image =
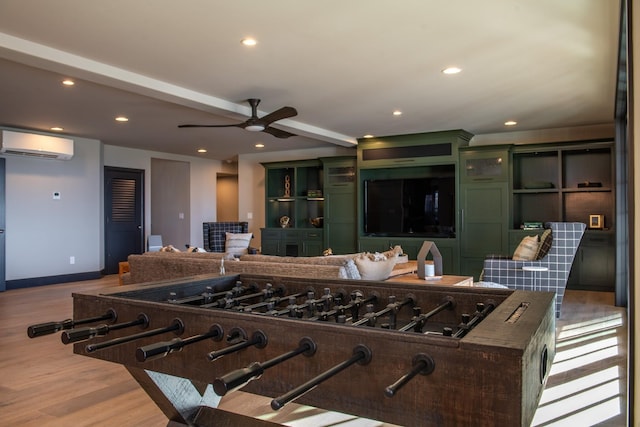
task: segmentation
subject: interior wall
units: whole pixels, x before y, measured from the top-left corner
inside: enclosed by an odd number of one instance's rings
[[[151,158],[151,235],[161,235],[164,246],[171,245],[180,250],[185,249],[185,245],[193,245],[198,246],[198,242],[191,242],[190,229],[190,163],[183,161]]]
[[[190,225],[190,236],[188,242],[177,242],[182,245],[189,243],[198,246],[203,246],[202,222],[209,221],[216,216],[216,176],[223,168],[220,161],[204,159],[187,156],[181,156],[164,153],[132,149],[117,146],[104,145],[104,165],[145,170],[145,224],[145,236],[151,235],[151,179],[149,179],[151,171],[151,158],[182,161],[189,163],[191,185],[189,190],[190,208],[190,216],[188,221]]]
[[[99,272],[104,267],[102,228],[102,176],[101,141],[74,137],[74,157],[70,160],[45,159],[22,156],[6,156],[6,280],[14,280],[93,272]],[[60,193],[60,199],[54,199],[53,192]]]
[[[216,216],[216,221],[239,221],[239,214],[238,203],[239,199],[238,184],[238,175],[228,175],[218,174],[216,184],[217,211]]]

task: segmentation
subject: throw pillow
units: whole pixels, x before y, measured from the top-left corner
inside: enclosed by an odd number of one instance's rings
[[[534,259],[539,260],[545,257],[549,252],[552,245],[552,229],[546,229],[541,236],[540,241],[539,248]]]
[[[234,233],[226,232],[225,251],[230,254],[237,255],[239,256],[248,253],[248,248],[252,237],[253,237],[252,233]]]
[[[393,258],[374,261],[364,253],[363,255],[358,257],[354,260],[362,279],[365,280],[384,280],[388,278],[395,265],[395,259]]]
[[[534,235],[535,236],[525,236],[522,240],[519,245],[516,249],[513,255],[512,259],[515,260],[529,261],[534,260],[539,247],[538,236]]]
[[[344,266],[346,273],[346,278],[359,280],[361,277],[360,273],[353,259],[347,259],[344,264]]]

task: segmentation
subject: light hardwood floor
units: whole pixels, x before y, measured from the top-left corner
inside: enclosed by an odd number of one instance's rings
[[[119,285],[117,274],[104,279],[9,291],[0,294],[0,426],[165,426],[167,419],[121,365],[72,354],[72,347],[61,345],[59,334],[33,339],[27,338],[26,329],[28,325],[70,317],[72,310],[72,292]],[[563,304],[563,319],[557,321],[557,353],[533,426],[584,426],[593,425],[622,427],[626,425],[626,310],[613,306],[613,294],[599,292],[567,291]],[[388,425],[292,404],[289,410],[270,419],[292,426],[381,426]],[[269,399],[237,392],[223,399],[221,407],[241,413],[269,418]]]

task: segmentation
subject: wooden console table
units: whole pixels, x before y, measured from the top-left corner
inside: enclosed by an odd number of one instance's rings
[[[446,275],[431,279],[422,279],[417,276],[417,261],[413,260],[406,263],[396,264],[390,276],[386,281],[390,281],[406,283],[430,285],[447,286],[460,286],[473,287],[473,277],[469,276],[460,276]]]
[[[391,277],[386,281],[393,282],[398,282],[416,284],[443,286],[456,286],[473,287],[473,277],[469,276],[462,276],[444,275],[437,279],[422,279],[417,276],[417,274],[410,274],[395,277]]]

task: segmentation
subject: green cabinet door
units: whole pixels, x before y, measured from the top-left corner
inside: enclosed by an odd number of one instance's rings
[[[486,184],[466,184],[461,187],[461,221],[462,227],[460,235],[461,261],[461,274],[472,276],[477,280],[483,267],[484,258],[489,254],[505,254],[508,247],[508,183],[488,183]]]
[[[460,234],[460,264],[461,274],[471,276],[478,280],[482,270],[485,257],[489,254],[505,254],[508,248],[509,200],[509,167],[509,149],[496,149],[468,148],[460,151]]]
[[[584,234],[574,260],[568,284],[568,289],[599,291],[604,291],[613,292],[615,288],[615,234],[609,231],[587,230]]]
[[[324,212],[324,249],[330,248],[334,254],[345,254],[357,252],[357,228],[356,221],[357,217],[356,202],[356,157],[347,157],[321,158],[324,168],[324,195],[325,199]]]
[[[324,223],[325,243],[326,248],[331,248],[334,254],[346,254],[356,252],[356,226],[355,195],[353,191],[339,192],[333,191],[325,194],[325,219]]]

